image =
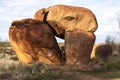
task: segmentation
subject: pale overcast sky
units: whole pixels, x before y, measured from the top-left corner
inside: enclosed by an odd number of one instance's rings
[[[88,8],[95,14],[98,22],[99,27],[95,33],[97,37],[96,40],[96,42],[102,42],[104,41],[106,36],[109,35],[113,35],[120,31],[120,29],[118,27],[117,16],[120,15],[120,0],[0,0],[0,38],[5,39],[3,40],[9,39],[8,35],[8,31],[12,21],[15,20],[27,18],[33,18],[34,13],[39,9],[42,8],[46,8],[53,5],[60,4],[76,6],[80,6]],[[60,42],[62,41],[58,39],[59,43]]]

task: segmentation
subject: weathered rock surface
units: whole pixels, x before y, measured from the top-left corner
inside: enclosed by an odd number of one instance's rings
[[[11,26],[9,30],[9,34],[10,42],[19,59],[21,62],[27,64],[25,63],[40,62],[47,64],[60,64],[62,61],[61,53],[55,38],[51,30],[48,25],[43,22],[42,22],[38,20],[28,19],[23,19],[25,20],[13,21]]]
[[[51,27],[53,30],[55,35],[59,37],[64,39],[65,30],[69,28],[73,30],[82,30],[90,32],[95,32],[98,26],[97,23],[96,19],[93,13],[88,9],[81,7],[68,6],[64,5],[54,5],[56,6],[52,6],[46,9],[41,9],[36,12],[34,16],[34,19],[41,20],[48,23]]]
[[[49,64],[55,63],[58,64],[62,63],[64,57],[65,59],[66,57],[66,63],[69,64],[78,64],[82,70],[93,70],[92,67],[95,67],[94,64],[90,65],[91,57],[90,59],[92,49],[95,41],[95,37],[94,33],[97,29],[98,26],[95,15],[93,14],[91,10],[81,7],[68,6],[64,5],[54,5],[56,6],[52,6],[46,9],[44,8],[37,11],[34,16],[35,21],[30,19],[19,21],[15,21],[13,22],[9,32],[10,36],[10,40],[14,50],[15,50],[17,55],[18,55],[20,61],[24,63],[28,63],[32,62],[37,61]],[[54,35],[60,38],[65,39],[65,57],[63,53],[63,55],[61,55],[60,50],[55,39]],[[89,65],[89,69],[88,67]]]
[[[90,57],[93,46],[94,45],[95,37],[93,33],[88,32],[80,30],[73,31],[69,30],[67,30],[65,34],[65,47],[66,61],[67,64],[88,64],[90,61]]]
[[[65,37],[65,47],[66,63],[69,64],[78,64],[85,63],[85,64],[89,62],[90,61],[90,57],[93,46],[95,40],[95,36],[94,33],[97,29],[98,26],[95,15],[93,14],[91,10],[81,7],[70,6],[62,5],[54,5],[56,6],[52,6],[46,9],[41,9],[36,12],[34,16],[34,20],[35,19],[43,21],[48,24],[51,28],[54,34],[55,35],[60,38],[64,39]]]
[[[108,56],[112,55],[112,50],[113,52],[112,48],[113,47],[105,43],[98,43],[100,44],[95,44],[92,51],[91,56],[91,58],[99,58],[103,59],[108,58]]]

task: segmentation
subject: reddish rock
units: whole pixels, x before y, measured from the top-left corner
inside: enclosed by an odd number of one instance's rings
[[[86,8],[82,7],[69,6],[63,5],[57,5],[49,7],[46,9],[41,9],[36,12],[34,16],[34,19],[41,20],[48,24],[51,28],[54,34],[58,37],[64,39],[65,37],[65,47],[66,63],[69,64],[88,64],[86,63],[90,62],[90,57],[92,49],[94,44],[95,38],[94,32],[96,31],[98,26],[95,15],[92,12],[92,11]],[[43,18],[44,16],[44,19],[41,19]],[[42,18],[41,17],[42,14]]]
[[[88,64],[90,61],[90,57],[91,53],[94,43],[95,39],[95,35],[92,33],[80,30],[73,31],[71,30],[67,30],[65,34],[65,47],[66,61],[67,64]]]
[[[94,33],[97,29],[98,26],[95,15],[92,12],[92,11],[86,8],[80,7],[71,6],[61,5],[54,5],[56,6],[52,6],[46,9],[45,8],[41,9],[40,9],[35,13],[34,18],[36,20],[27,20],[17,21],[13,22],[11,27],[10,30],[10,40],[14,50],[15,50],[20,60],[24,63],[29,63],[35,61],[37,61],[45,63],[50,64],[54,63],[59,64],[63,61],[63,58],[66,58],[66,63],[69,64],[79,64],[82,70],[87,70],[88,65],[90,66],[89,70],[91,70],[92,66],[94,66],[94,64],[89,64],[90,60],[91,60],[90,57],[93,46],[95,41],[95,37]],[[54,35],[60,38],[65,39],[65,56],[61,55],[60,50],[54,37]]]
[[[89,63],[91,59],[90,58],[91,52],[95,41],[95,37],[94,33],[97,29],[98,26],[95,15],[92,12],[92,11],[86,8],[82,7],[69,6],[63,5],[54,5],[56,6],[52,6],[46,9],[41,9],[36,12],[34,16],[34,19],[41,20],[48,24],[51,28],[53,32],[56,36],[61,38],[64,39],[65,37],[65,51],[66,63],[69,64],[87,64]],[[41,19],[41,14],[42,16],[42,18]],[[44,15],[44,19],[42,19],[43,18]]]
[[[9,30],[9,34],[10,42],[20,61],[21,62],[27,64],[25,63],[40,62],[47,64],[60,64],[62,61],[61,53],[55,38],[51,30],[48,25],[43,22],[42,22],[38,20],[28,19],[23,19],[25,20],[21,20],[12,22],[12,24]]]

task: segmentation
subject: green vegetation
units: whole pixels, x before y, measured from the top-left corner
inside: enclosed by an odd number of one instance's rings
[[[120,70],[120,57],[118,56],[113,56],[115,57],[112,56],[108,58],[107,63],[107,69],[109,70],[116,71]]]

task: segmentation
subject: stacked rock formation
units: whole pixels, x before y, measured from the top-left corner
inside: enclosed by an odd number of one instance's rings
[[[90,61],[90,57],[93,46],[95,39],[94,33],[98,27],[96,19],[93,13],[88,9],[81,7],[77,7],[61,5],[55,5],[57,6],[52,6],[46,9],[41,9],[36,12],[34,16],[34,19],[41,20],[47,23],[51,28],[54,34],[55,35],[60,38],[64,39],[65,37],[65,47],[66,63],[71,64],[75,64],[88,63]]]
[[[24,62],[22,63],[27,63],[35,61],[52,64],[53,63],[59,64],[65,62],[68,64],[88,64],[90,61],[90,57],[93,46],[95,41],[95,37],[94,33],[98,27],[95,15],[88,9],[82,7],[78,7],[62,5],[54,5],[56,6],[52,6],[46,9],[44,8],[37,11],[34,16],[34,20],[25,20],[17,21],[13,22],[10,28],[10,41],[13,47],[13,48],[18,56],[20,61]],[[54,37],[54,35],[60,38],[65,39],[65,51],[64,56],[61,54],[56,41]],[[63,57],[67,58],[66,59],[66,61],[63,60]]]

